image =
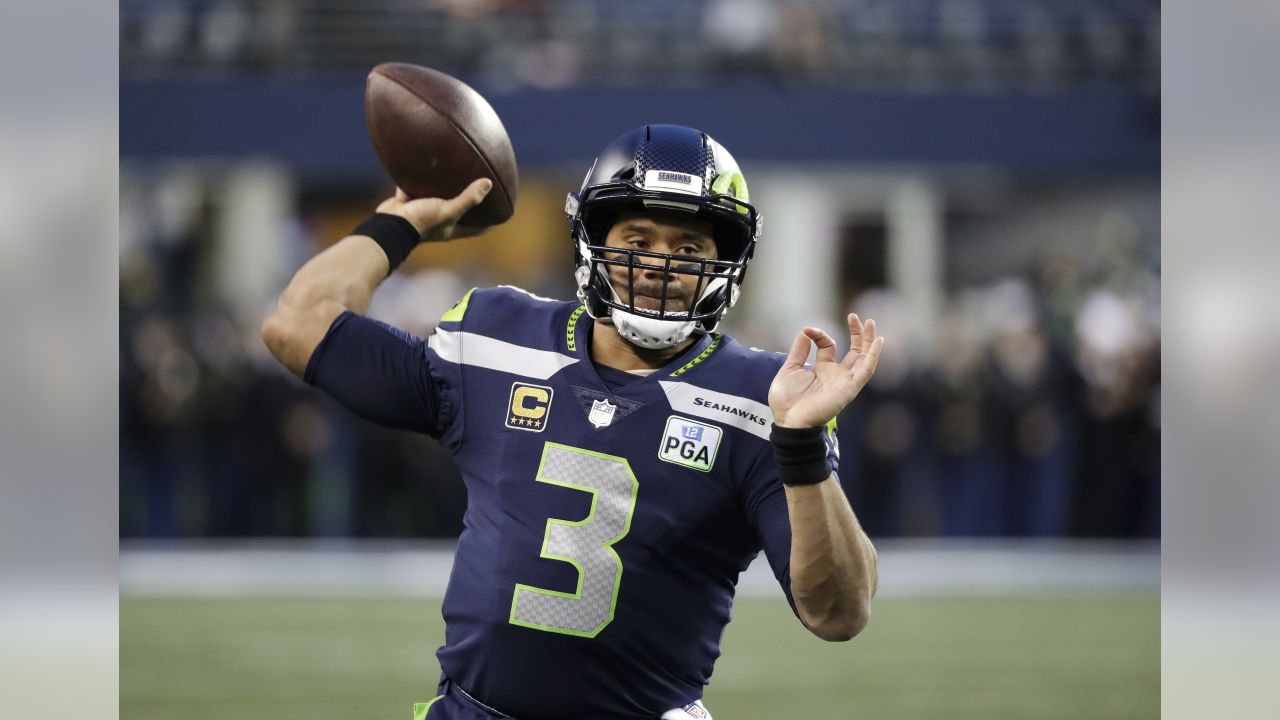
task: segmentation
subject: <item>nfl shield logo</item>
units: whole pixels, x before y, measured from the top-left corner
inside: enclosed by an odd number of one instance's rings
[[[609,425],[612,421],[617,405],[611,403],[607,400],[593,400],[591,410],[588,416],[589,422],[598,429]]]

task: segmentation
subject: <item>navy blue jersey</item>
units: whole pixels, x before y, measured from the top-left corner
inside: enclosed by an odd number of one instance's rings
[[[725,335],[706,335],[666,367],[622,385],[604,383],[588,352],[593,322],[580,305],[538,298],[517,289],[503,287],[469,292],[425,342],[358,315],[341,315],[312,358],[305,377],[369,419],[434,435],[451,448],[466,484],[468,505],[444,604],[447,643],[437,652],[442,668],[459,686],[491,707],[524,720],[575,717],[650,718],[699,698],[712,672],[739,574],[763,548],[789,600],[790,527],[768,437],[772,420],[766,394],[784,355],[745,348]],[[833,470],[837,451],[828,432]]]

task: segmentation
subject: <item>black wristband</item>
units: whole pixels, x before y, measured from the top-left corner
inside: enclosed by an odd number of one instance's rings
[[[787,428],[773,424],[770,439],[774,449],[778,467],[779,478],[784,485],[796,486],[817,484],[827,479],[831,472],[827,457],[827,447],[824,437],[825,427],[803,428]]]
[[[375,213],[354,229],[351,234],[368,236],[380,246],[387,256],[389,263],[389,274],[394,271],[421,242],[422,238],[417,229],[406,219],[397,215],[386,213]]]

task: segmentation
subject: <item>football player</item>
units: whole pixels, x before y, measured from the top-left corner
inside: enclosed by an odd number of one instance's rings
[[[510,287],[472,290],[447,312],[426,341],[364,316],[374,290],[419,242],[450,240],[463,213],[480,202],[492,185],[483,178],[452,199],[388,199],[351,235],[307,262],[296,274],[263,327],[264,342],[284,365],[370,421],[432,435],[451,449],[467,486],[468,506],[443,606],[447,640],[437,655],[443,672],[436,701],[419,706],[416,715],[434,720],[465,718],[707,718],[700,700],[718,655],[739,575],[762,549],[799,621],[825,641],[849,640],[865,626],[877,584],[876,554],[836,479],[835,417],[870,379],[884,343],[872,322],[848,316],[851,350],[840,358],[834,340],[818,328],[803,328],[786,355],[746,348],[716,329],[738,296],[763,225],[737,164],[724,148],[698,129],[654,124],[627,133],[605,148],[566,205],[576,263],[577,301],[563,303]]]

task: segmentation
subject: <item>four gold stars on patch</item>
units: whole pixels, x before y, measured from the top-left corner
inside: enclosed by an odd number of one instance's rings
[[[543,422],[539,419],[523,418],[513,416],[508,419],[509,423],[534,428],[541,428]]]

